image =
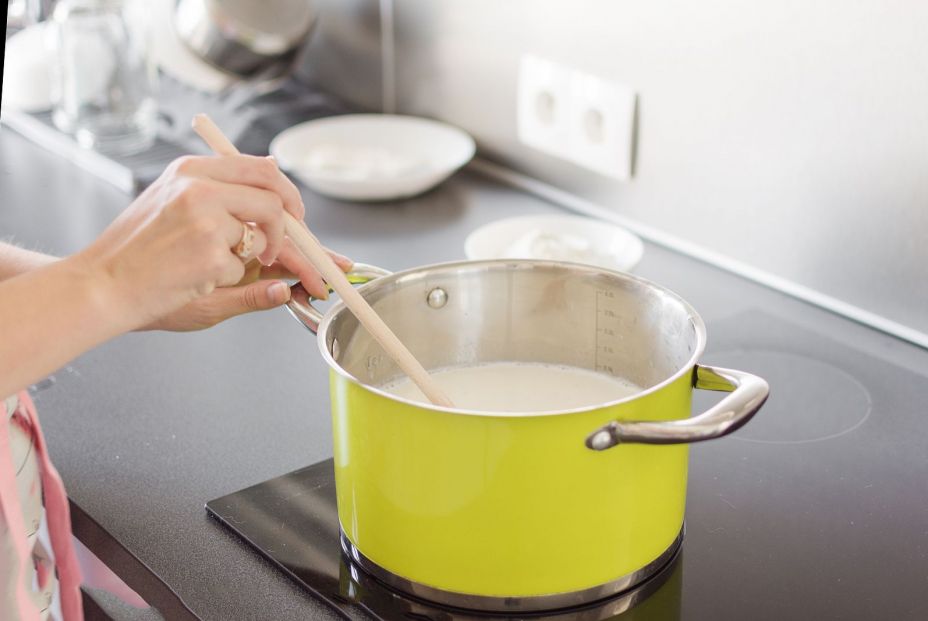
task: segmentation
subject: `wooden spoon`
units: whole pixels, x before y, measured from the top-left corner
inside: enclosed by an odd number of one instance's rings
[[[299,221],[288,212],[284,212],[286,233],[296,246],[319,271],[327,283],[331,285],[360,323],[377,341],[385,351],[412,380],[433,404],[448,407],[454,407],[452,402],[430,376],[426,370],[403,344],[350,283],[342,271],[334,262],[315,236]],[[217,155],[236,155],[240,153],[206,114],[198,114],[193,119],[192,128]]]

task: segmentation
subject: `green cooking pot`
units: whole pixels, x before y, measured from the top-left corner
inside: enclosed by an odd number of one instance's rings
[[[655,573],[675,554],[682,537],[686,488],[688,443],[727,435],[748,421],[767,399],[767,382],[748,373],[697,364],[707,342],[703,321],[686,301],[658,285],[630,275],[582,265],[544,261],[498,260],[431,265],[394,274],[359,263],[351,275],[362,295],[427,369],[503,361],[519,361],[580,367],[624,378],[644,389],[631,397],[572,410],[518,414],[452,409],[406,400],[381,389],[402,372],[341,302],[321,315],[298,284],[288,305],[293,315],[317,335],[319,348],[330,369],[337,499],[343,549],[359,566],[390,585],[434,601],[472,609],[533,611],[577,605],[619,593]],[[715,407],[691,419],[691,395],[694,388],[730,392]]]

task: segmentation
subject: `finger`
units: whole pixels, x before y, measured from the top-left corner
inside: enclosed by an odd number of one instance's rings
[[[266,238],[263,252],[257,256],[263,264],[268,265],[276,258],[283,244],[284,234],[284,226],[280,197],[273,192],[249,186],[226,183],[213,180],[199,182],[206,187],[202,192],[212,206],[220,207],[239,221],[254,222],[263,232]],[[224,228],[230,247],[237,245],[241,239],[242,231],[240,223],[237,228],[237,232],[233,232],[234,228],[226,224]]]
[[[287,195],[292,198],[294,194],[298,202],[298,212],[292,210],[291,212],[297,220],[303,222],[305,217],[305,206],[300,191],[290,178],[279,168],[279,164],[274,156],[270,155],[266,157],[277,169],[287,189]]]
[[[352,268],[354,264],[353,260],[326,247],[325,249],[339,268],[344,272],[349,272]]]
[[[211,323],[218,323],[229,318],[246,313],[274,308],[286,303],[290,298],[290,290],[288,285],[284,282],[276,280],[274,281],[258,281],[248,285],[216,289],[209,297],[202,301],[209,306],[206,312],[210,319]]]
[[[220,231],[227,247],[243,262],[249,263],[264,252],[267,246],[267,238],[264,232],[253,224],[241,220],[222,209],[218,209],[215,217],[219,220],[216,225]],[[250,228],[251,241],[247,256],[238,256],[238,250],[246,234],[246,227]],[[261,262],[255,261],[259,266]]]
[[[269,279],[299,280],[299,277],[294,272],[278,261],[275,261],[272,265],[266,267],[262,266],[257,276],[257,278],[268,280]]]
[[[278,261],[285,267],[293,272],[300,280],[309,294],[319,299],[328,300],[328,288],[320,274],[296,247],[291,240],[287,239],[281,252],[278,256]]]
[[[247,249],[248,253],[243,257],[239,256],[241,260],[247,263],[261,255],[265,251],[267,244],[267,238],[261,229],[249,223],[247,224],[243,223],[242,234],[238,242],[232,247],[238,257],[237,250],[245,233],[244,226],[248,226],[251,230],[252,238],[251,246]],[[260,265],[259,260],[257,265]]]
[[[250,261],[245,262],[245,271],[242,279],[234,286],[243,286],[254,282],[262,278],[264,270],[266,269],[257,259],[253,259]]]
[[[216,287],[229,287],[236,284],[241,281],[245,273],[245,263],[230,248],[223,258],[216,282]]]
[[[342,271],[348,273],[354,265],[354,261],[346,256],[336,252],[326,247],[323,247],[336,264]],[[314,235],[305,222],[301,223],[304,229]]]
[[[348,272],[353,266],[355,262],[351,259],[326,247],[323,247],[326,251],[343,272]],[[304,229],[312,234],[308,226],[304,221],[302,224]]]
[[[263,266],[255,259],[246,263],[245,273],[240,281],[235,286],[241,286],[249,284],[258,280],[299,280],[299,277],[279,262],[275,261],[271,266]]]
[[[226,156],[186,157],[178,161],[177,167],[179,172],[186,175],[207,178],[226,183],[246,185],[274,192],[280,197],[284,208],[300,221],[304,218],[305,209],[299,190],[279,169],[275,160],[265,157],[245,155]]]

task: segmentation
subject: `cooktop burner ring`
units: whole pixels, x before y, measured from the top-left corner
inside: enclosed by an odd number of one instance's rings
[[[464,611],[475,611],[483,613],[540,613],[579,608],[618,596],[644,583],[672,563],[680,551],[685,533],[685,524],[672,543],[655,559],[640,569],[607,583],[578,591],[536,596],[510,597],[485,596],[449,591],[433,587],[398,576],[366,557],[339,528],[339,538],[342,551],[349,563],[360,569],[388,588],[424,601]],[[629,598],[628,609],[637,603],[639,598]]]
[[[734,440],[751,443],[774,445],[793,445],[817,443],[836,439],[856,431],[867,423],[873,410],[873,399],[867,386],[856,376],[842,366],[807,353],[774,348],[734,348],[719,351],[705,357],[711,363],[738,368],[746,368],[766,379],[771,385],[771,395],[760,414],[730,437]],[[694,395],[694,399],[707,398],[703,395]]]

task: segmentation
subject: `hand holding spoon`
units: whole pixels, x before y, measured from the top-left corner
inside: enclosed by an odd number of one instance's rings
[[[339,295],[346,306],[355,316],[363,327],[375,338],[385,351],[410,378],[433,404],[448,407],[454,407],[450,400],[423,367],[350,283],[342,271],[334,262],[313,234],[300,222],[285,210],[285,231],[296,246],[316,268]],[[238,155],[239,151],[222,133],[207,115],[199,114],[193,118],[192,128],[217,155]]]

